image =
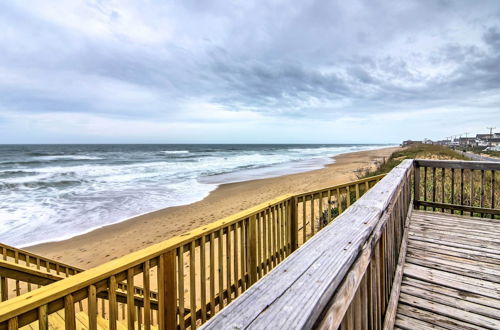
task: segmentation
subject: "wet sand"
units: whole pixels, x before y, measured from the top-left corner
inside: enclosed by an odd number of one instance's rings
[[[297,193],[321,188],[343,183],[357,179],[357,171],[375,167],[376,162],[389,157],[391,153],[400,148],[395,147],[375,150],[356,152],[334,156],[336,162],[318,170],[266,179],[255,180],[221,185],[203,200],[187,205],[166,208],[130,219],[120,223],[102,227],[91,232],[62,241],[46,243],[25,248],[27,250],[82,268],[87,269],[180,234],[287,193]]]

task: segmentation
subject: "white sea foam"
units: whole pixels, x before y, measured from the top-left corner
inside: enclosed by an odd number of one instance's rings
[[[48,161],[55,160],[99,160],[104,158],[94,156],[78,155],[49,155],[45,156],[36,156],[32,159]]]
[[[167,150],[165,151],[161,151],[162,153],[167,154],[186,154],[191,153],[187,150]]]

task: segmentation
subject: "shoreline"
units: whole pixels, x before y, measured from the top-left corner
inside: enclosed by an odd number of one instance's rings
[[[154,212],[174,207],[190,205],[203,200],[222,185],[233,183],[241,183],[250,181],[270,179],[289,175],[309,172],[325,168],[335,162],[335,158],[344,154],[382,149],[396,147],[392,145],[367,147],[363,145],[361,150],[344,152],[332,156],[314,157],[307,159],[292,161],[263,167],[246,169],[234,172],[217,174],[212,176],[203,177],[198,181],[202,184],[212,186],[203,196],[199,196],[192,198],[188,201],[178,202],[147,211],[129,215],[107,223],[84,229],[76,233],[71,233],[57,237],[57,239],[51,238],[43,240],[37,240],[24,244],[17,245],[10,244],[18,248],[25,249],[35,246],[69,240],[73,238],[87,234],[105,227],[114,225],[141,217]]]
[[[270,199],[286,193],[293,193],[316,189],[355,180],[355,172],[360,169],[364,169],[374,166],[374,161],[389,157],[399,147],[388,147],[347,153],[330,157],[334,160],[322,168],[308,171],[268,178],[220,184],[203,199],[193,203],[165,208],[133,217],[113,224],[103,226],[71,238],[28,246],[23,249],[79,267],[87,269],[193,229],[221,218],[253,206]]]

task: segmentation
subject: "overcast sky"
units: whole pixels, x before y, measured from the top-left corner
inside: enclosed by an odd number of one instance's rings
[[[466,132],[481,133],[490,125],[500,127],[500,1],[436,1],[358,1],[214,1],[123,1],[34,1],[0,0],[0,143],[270,143],[392,143],[405,139],[438,138]]]

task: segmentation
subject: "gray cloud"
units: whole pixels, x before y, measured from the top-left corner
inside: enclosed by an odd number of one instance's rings
[[[327,113],[336,118],[415,110],[434,107],[478,105],[487,108],[498,107],[500,84],[500,7],[497,1],[412,1],[404,2],[361,0],[357,1],[245,2],[240,3],[187,1],[175,4],[147,1],[139,6],[135,2],[88,1],[72,4],[56,3],[50,7],[43,1],[25,5],[13,2],[0,2],[0,112],[22,114],[59,112],[96,114],[126,118],[182,119],[197,104],[208,104],[233,112],[249,111],[268,116],[308,118]]]

